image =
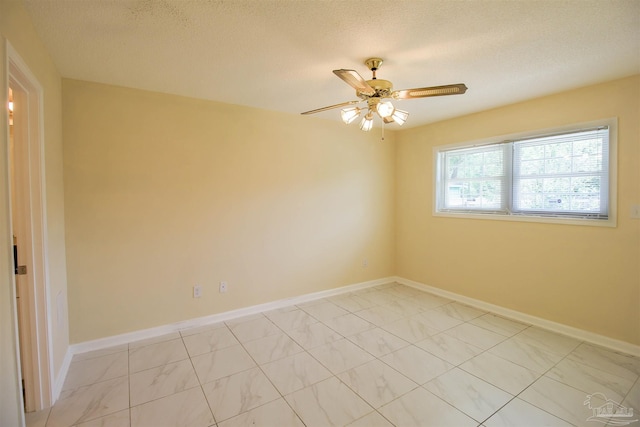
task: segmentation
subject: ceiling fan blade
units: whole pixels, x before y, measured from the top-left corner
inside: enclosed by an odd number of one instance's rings
[[[361,75],[354,70],[338,69],[340,70],[333,70],[334,75],[335,74],[348,84],[354,88],[357,92],[362,93],[369,95],[374,95],[375,91],[364,79]]]
[[[344,107],[357,104],[363,101],[359,100],[353,100],[355,101],[350,101],[330,106],[324,107],[318,109],[307,111],[300,114],[304,115],[314,114],[316,113],[337,108]]]
[[[436,96],[453,95],[463,94],[466,92],[467,88],[465,84],[454,84],[450,85],[438,86],[431,87],[408,89],[396,91],[392,93],[392,97],[398,99],[410,99],[428,97]]]

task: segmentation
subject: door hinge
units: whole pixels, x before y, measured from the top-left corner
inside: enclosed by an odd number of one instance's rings
[[[17,266],[17,270],[16,274],[19,275],[26,275],[27,273],[27,265]]]
[[[13,237],[13,246],[14,266],[14,274],[18,275],[18,261],[17,257],[18,253],[17,244],[17,239],[15,235]]]

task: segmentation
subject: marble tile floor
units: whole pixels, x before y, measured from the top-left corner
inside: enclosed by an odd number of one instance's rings
[[[74,356],[59,400],[52,408],[27,415],[27,427],[103,427],[364,426],[368,427],[387,426],[585,426],[616,425],[616,421],[636,421],[640,412],[640,358],[629,356],[508,319],[403,285],[393,283],[146,340]],[[596,408],[607,403],[605,399],[633,410],[633,417],[612,419],[592,418]]]

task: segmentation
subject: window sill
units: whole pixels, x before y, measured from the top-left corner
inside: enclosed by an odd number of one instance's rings
[[[464,219],[497,220],[501,221],[522,222],[544,223],[551,224],[573,225],[590,226],[615,228],[617,224],[615,219],[615,215],[611,215],[609,219],[589,219],[567,218],[540,216],[526,215],[514,215],[491,213],[450,212],[442,212],[434,211],[432,216],[437,217]]]

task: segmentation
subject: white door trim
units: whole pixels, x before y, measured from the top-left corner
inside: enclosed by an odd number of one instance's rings
[[[31,234],[31,248],[27,262],[31,270],[32,280],[28,292],[31,329],[30,334],[32,353],[33,402],[35,411],[52,405],[52,387],[54,383],[53,355],[50,347],[52,326],[50,304],[49,278],[47,248],[47,237],[44,156],[43,88],[12,45],[7,41],[6,49],[7,91],[9,85],[18,87],[26,93],[28,106],[22,112],[27,114],[28,128],[26,137],[28,146],[28,182],[24,184],[29,194],[30,214],[27,220],[30,224]],[[14,322],[18,322],[15,315]],[[15,345],[19,349],[19,342]]]

